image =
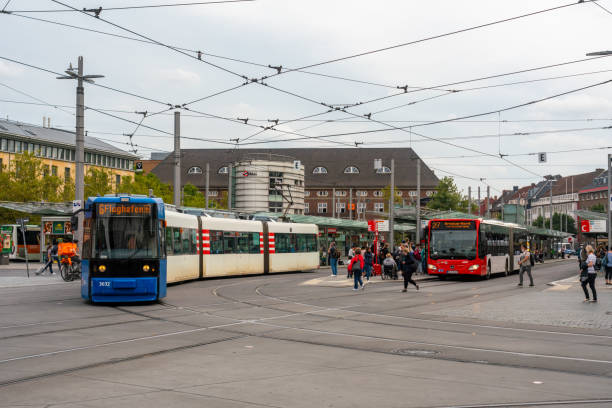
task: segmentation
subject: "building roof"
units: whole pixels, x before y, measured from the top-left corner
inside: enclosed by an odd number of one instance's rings
[[[218,149],[187,149],[181,151],[182,184],[190,183],[200,187],[204,186],[205,174],[187,175],[189,168],[196,166],[204,169],[208,161],[210,165],[210,187],[228,187],[228,174],[218,174],[218,169],[236,161],[251,159],[288,160],[299,160],[305,167],[305,185],[309,188],[342,187],[351,186],[367,188],[375,188],[390,184],[389,174],[377,174],[373,167],[373,159],[378,158],[383,159],[383,166],[390,166],[390,158],[395,159],[396,178],[395,183],[397,188],[414,188],[416,184],[416,161],[418,157],[412,149],[408,148],[286,148],[282,149],[242,149],[238,150]],[[163,182],[173,182],[173,157],[169,156],[152,170]],[[421,185],[425,190],[437,187],[439,180],[428,166],[422,162],[421,167]],[[358,167],[359,174],[347,174],[343,171],[350,166]],[[315,167],[325,167],[327,174],[312,174]]]
[[[606,189],[607,189],[607,170],[597,169],[591,180],[589,184],[582,186],[579,191],[581,193],[596,191],[600,191]]]
[[[593,183],[593,179],[599,175],[604,169],[596,169],[595,171],[563,177],[555,181],[552,192],[553,196],[563,195],[567,193],[576,193]]]
[[[0,119],[0,134],[15,136],[22,140],[35,143],[47,143],[75,148],[75,132],[54,128],[50,128],[32,125],[19,122]],[[138,156],[118,148],[93,137],[85,136],[85,150],[111,154],[115,156],[120,156],[124,158],[134,159],[138,158]]]

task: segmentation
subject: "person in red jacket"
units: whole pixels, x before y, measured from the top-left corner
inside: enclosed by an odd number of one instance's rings
[[[353,290],[358,290],[360,286],[363,290],[364,285],[361,277],[365,262],[363,257],[361,253],[361,248],[355,248],[355,254],[349,263],[348,268],[349,273],[352,273],[354,280],[354,286]]]

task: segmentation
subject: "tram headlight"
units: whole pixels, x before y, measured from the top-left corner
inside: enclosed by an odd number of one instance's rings
[[[428,269],[436,269],[436,266],[431,264],[428,264]]]
[[[104,265],[99,265],[98,267],[98,271],[101,272],[105,272],[106,270],[106,266]]]
[[[478,264],[474,265],[471,265],[468,269],[468,270],[473,271],[479,269],[480,265],[476,265]]]
[[[143,269],[144,272],[149,272],[150,268],[150,266],[146,264],[145,264],[142,269]]]

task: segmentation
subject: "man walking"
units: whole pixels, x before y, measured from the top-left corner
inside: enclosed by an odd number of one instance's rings
[[[336,247],[336,242],[332,241],[329,248],[328,252],[329,262],[331,267],[332,275],[330,276],[337,276],[337,264],[339,256],[339,253]]]
[[[519,275],[520,281],[518,285],[519,287],[523,287],[523,275],[526,271],[530,281],[530,287],[534,286],[531,270],[531,258],[530,253],[525,244],[521,244],[521,252],[518,264],[519,264],[520,270]]]

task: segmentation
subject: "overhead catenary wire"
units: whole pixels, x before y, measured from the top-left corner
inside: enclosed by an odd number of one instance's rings
[[[178,3],[162,4],[140,5],[132,6],[110,7],[104,8],[102,7],[98,8],[102,11],[107,11],[130,10],[136,9],[161,8],[191,6],[195,6],[217,4],[230,3],[253,2],[257,0],[215,0],[217,1],[194,2]],[[19,12],[20,13],[44,13],[67,12],[73,12],[76,10],[54,9],[47,9],[45,10],[8,10],[10,11],[3,10],[4,12],[13,13]],[[95,8],[85,9],[84,7],[83,11],[92,12],[99,9]]]
[[[0,86],[2,86],[15,92],[30,98],[38,102],[47,106],[52,107],[61,111],[64,113],[74,116],[75,116],[75,113],[64,110],[62,106],[54,105],[34,96],[10,86],[0,82]]]
[[[609,10],[605,7],[599,3],[595,1],[595,2],[592,3],[594,4],[603,10],[607,13],[612,15],[612,11]]]

